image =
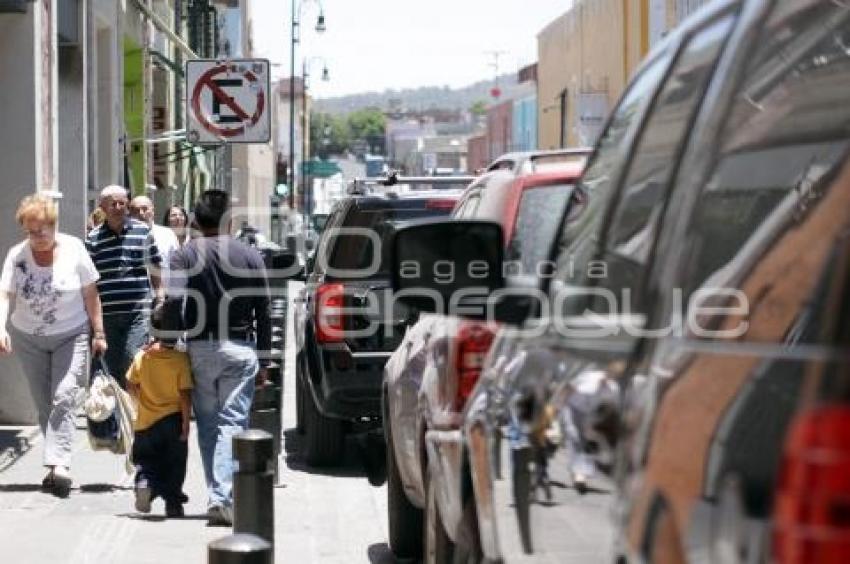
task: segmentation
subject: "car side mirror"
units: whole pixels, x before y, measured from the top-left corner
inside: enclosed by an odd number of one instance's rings
[[[503,288],[503,234],[501,226],[496,222],[476,221],[434,220],[403,227],[395,232],[392,240],[391,263],[395,296],[400,302],[421,312],[449,313],[465,317],[480,318],[485,316],[487,301],[493,291]]]

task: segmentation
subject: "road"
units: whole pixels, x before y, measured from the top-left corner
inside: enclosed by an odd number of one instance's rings
[[[366,173],[365,164],[358,161],[352,156],[348,158],[342,156],[332,158],[332,160],[338,164],[346,181],[350,181],[359,178],[365,177]]]

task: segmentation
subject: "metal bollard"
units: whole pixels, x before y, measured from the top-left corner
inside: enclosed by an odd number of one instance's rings
[[[273,560],[272,545],[258,536],[251,534],[234,534],[213,541],[208,544],[208,564],[271,564]]]
[[[268,465],[274,456],[273,436],[265,431],[254,429],[250,429],[233,436],[233,458],[238,461],[239,469],[233,475],[234,518],[233,529],[235,533],[252,533],[273,544],[274,540],[274,473]]]
[[[279,388],[270,382],[264,386],[256,389],[251,412],[251,428],[264,431],[273,436],[273,446],[274,456],[270,462],[276,484],[279,478],[279,459],[281,439],[281,427],[282,423],[280,413]]]

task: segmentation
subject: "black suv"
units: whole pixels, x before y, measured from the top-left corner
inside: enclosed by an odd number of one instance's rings
[[[310,265],[305,287],[295,304],[297,429],[304,434],[306,461],[312,465],[330,465],[338,463],[342,457],[345,430],[356,426],[361,430],[378,429],[380,425],[382,372],[385,363],[402,339],[407,325],[412,321],[409,311],[392,303],[387,240],[398,224],[412,220],[449,215],[462,191],[451,189],[437,190],[356,194],[341,200],[333,208]]]

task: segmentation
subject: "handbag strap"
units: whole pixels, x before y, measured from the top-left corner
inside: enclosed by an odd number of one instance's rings
[[[106,362],[104,354],[91,356],[91,364],[88,381],[86,387],[86,392],[90,389],[92,381],[92,377],[99,369],[105,376],[111,376]]]

